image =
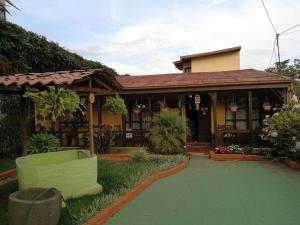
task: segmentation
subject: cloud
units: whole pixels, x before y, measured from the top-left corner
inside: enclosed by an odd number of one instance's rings
[[[139,74],[144,74],[171,72],[177,71],[171,61],[176,60],[181,55],[208,51],[235,46],[242,45],[241,58],[241,68],[253,68],[262,69],[269,67],[273,45],[275,35],[265,13],[260,1],[246,0],[241,1],[225,0],[191,0],[190,4],[178,0],[154,2],[144,1],[145,5],[141,7],[142,3],[139,3],[139,9],[134,2],[126,8],[122,1],[114,0],[110,5],[106,5],[108,12],[103,12],[105,19],[100,16],[102,12],[93,17],[93,11],[99,3],[92,1],[79,12],[80,17],[74,20],[79,24],[78,29],[74,29],[79,38],[72,41],[68,40],[63,42],[64,46],[86,57],[102,61],[122,73]],[[300,22],[300,0],[288,0],[284,1],[274,0],[264,0],[267,6],[276,28],[281,31]],[[280,41],[281,53],[283,58],[299,57],[300,39],[300,32],[281,37]],[[68,12],[64,16],[73,21],[72,16],[77,12]],[[101,28],[97,28],[96,24],[103,21]],[[48,12],[45,17],[49,19],[53,16]],[[64,36],[58,36],[54,39],[58,41]],[[44,13],[35,13],[38,18]],[[33,10],[38,11],[36,5]]]

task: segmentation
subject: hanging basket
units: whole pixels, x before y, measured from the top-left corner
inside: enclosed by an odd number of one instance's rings
[[[233,104],[230,109],[232,113],[233,111],[234,113],[237,112],[238,108],[236,104]]]
[[[272,107],[270,104],[271,103],[267,103],[263,104],[263,107],[264,111],[270,111]]]
[[[268,97],[266,96],[265,100],[262,106],[265,112],[266,111],[270,111],[272,107],[270,103],[269,102]]]
[[[140,114],[141,110],[140,108],[136,107],[132,109],[133,113],[137,115]]]

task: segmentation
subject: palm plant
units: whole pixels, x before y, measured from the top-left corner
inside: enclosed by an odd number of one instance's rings
[[[17,9],[19,8],[15,5],[9,0],[0,0],[0,11],[5,12],[9,14],[11,13],[7,10],[7,6],[11,6]]]

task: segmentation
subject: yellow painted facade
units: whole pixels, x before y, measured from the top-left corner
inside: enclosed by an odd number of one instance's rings
[[[107,112],[104,108],[102,111],[102,124],[105,125],[109,125],[113,127],[116,126],[120,126],[122,130],[122,114],[118,113],[113,113]]]
[[[223,98],[219,98],[217,101],[217,125],[225,125],[225,103]],[[211,106],[211,134],[214,134],[214,123],[213,119],[214,117],[213,106]]]
[[[191,72],[213,72],[222,71],[235,70],[239,70],[240,68],[240,54],[239,50],[234,52],[220,53],[220,54],[197,57],[191,59]]]

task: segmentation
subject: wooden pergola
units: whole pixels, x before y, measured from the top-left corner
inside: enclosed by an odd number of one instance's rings
[[[43,90],[48,86],[63,87],[74,91],[79,94],[88,96],[88,110],[89,144],[90,155],[94,155],[94,140],[93,117],[93,96],[98,95],[112,95],[122,88],[113,75],[108,73],[101,69],[93,69],[91,70],[82,70],[64,71],[40,73],[26,73],[4,76],[0,76],[0,94],[5,95],[19,95],[21,99],[20,108],[20,125],[21,135],[22,155],[25,156],[28,152],[27,122],[28,114],[28,100],[22,96],[26,91],[37,92]]]

